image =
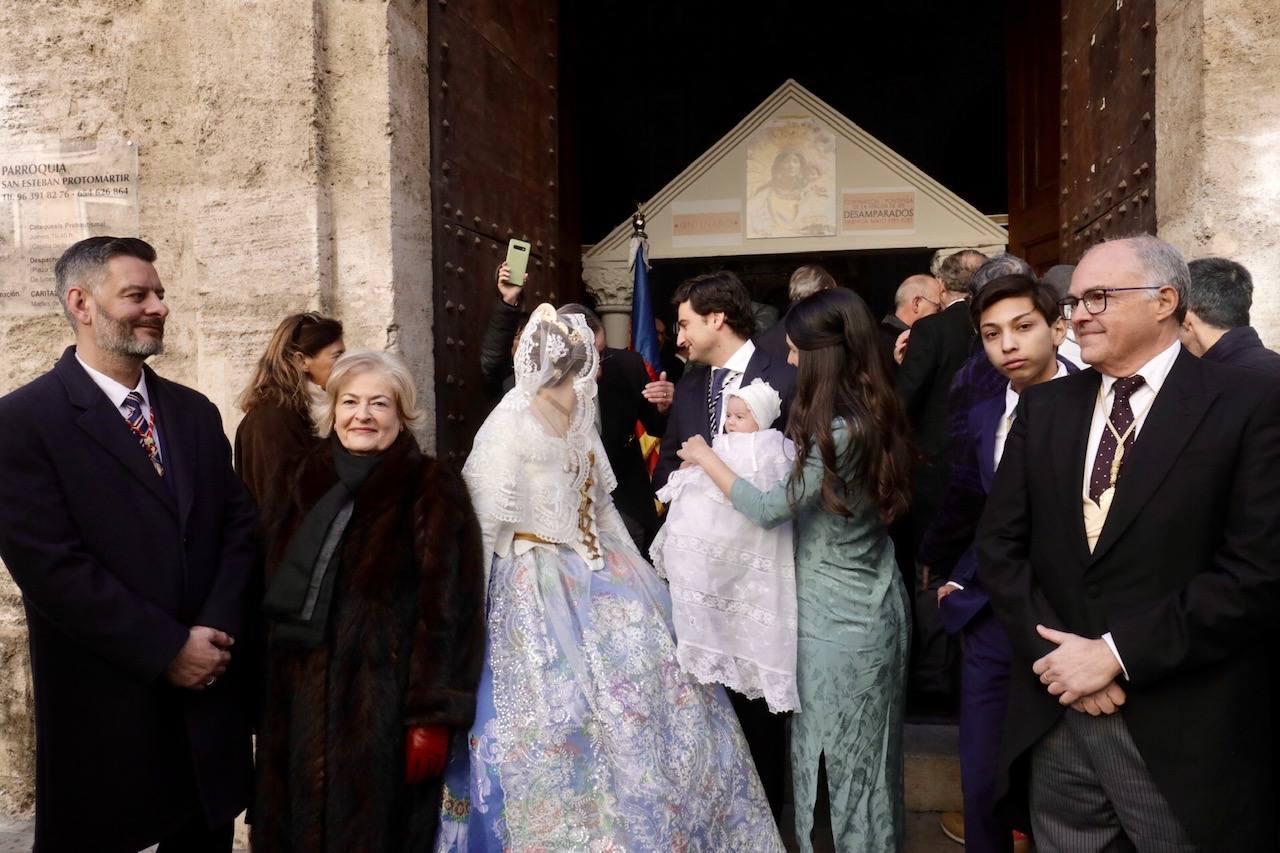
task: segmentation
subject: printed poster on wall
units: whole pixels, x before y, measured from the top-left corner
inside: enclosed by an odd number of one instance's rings
[[[747,238],[761,238],[830,236],[836,234],[836,139],[833,133],[815,118],[781,118],[768,123],[753,135],[748,143],[746,161]]]
[[[132,142],[53,142],[28,147],[0,150],[0,316],[38,315],[60,310],[55,297],[53,267],[61,253],[71,244],[86,237],[106,234],[135,235],[138,230],[138,150]]]
[[[914,233],[915,229],[914,215],[916,192],[911,186],[890,188],[844,188],[841,192],[841,233],[894,234]]]

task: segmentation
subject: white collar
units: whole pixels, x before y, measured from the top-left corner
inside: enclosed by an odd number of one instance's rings
[[[744,374],[755,351],[755,345],[749,338],[721,366],[739,374]]]
[[[149,398],[144,371],[141,372],[137,387],[131,389],[88,365],[79,355],[77,350],[75,357],[81,366],[95,383],[118,409],[122,407],[129,393],[135,391],[139,393],[143,400],[144,405],[149,405]]]
[[[1013,389],[1011,381],[1006,386],[1006,393],[1005,398],[1006,404],[1004,414],[1006,419],[1012,415],[1017,405],[1021,395]],[[1054,376],[1048,381],[1052,381],[1067,376],[1067,368],[1061,361],[1057,360],[1055,355],[1055,360],[1057,364],[1057,369]]]
[[[1181,348],[1180,342],[1175,340],[1171,345],[1150,360],[1136,371],[1132,375],[1141,375],[1152,392],[1158,394],[1172,367]],[[1111,391],[1112,387],[1119,377],[1113,377],[1102,373],[1102,390],[1104,399]]]

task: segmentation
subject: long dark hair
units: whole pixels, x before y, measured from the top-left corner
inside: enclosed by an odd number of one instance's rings
[[[792,483],[798,485],[807,459],[816,447],[824,468],[821,492],[822,508],[834,514],[850,518],[863,495],[851,490],[851,484],[865,484],[865,494],[886,524],[902,516],[908,508],[911,452],[907,420],[881,352],[875,320],[864,301],[850,290],[841,288],[819,292],[794,304],[785,317],[786,334],[800,352],[795,398],[790,410],[787,434],[795,444],[797,455]],[[835,418],[844,418],[851,436],[847,450],[837,458],[831,427]]]
[[[239,399],[239,406],[246,413],[261,404],[273,404],[305,415],[308,411],[308,395],[304,387],[305,375],[296,360],[297,356],[313,357],[343,337],[343,328],[340,321],[312,312],[288,316],[279,324],[257,366],[254,376]]]

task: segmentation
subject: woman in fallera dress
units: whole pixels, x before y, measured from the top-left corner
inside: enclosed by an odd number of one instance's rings
[[[446,773],[438,851],[782,851],[781,840],[733,711],[721,687],[701,685],[679,670],[666,587],[635,547],[609,497],[615,483],[595,428],[597,353],[582,315],[559,316],[550,305],[541,305],[524,330],[515,357],[516,384],[482,426],[463,473],[480,521],[489,574],[486,658],[478,691],[475,722],[465,737],[456,737]]]
[[[737,476],[698,435],[683,444],[679,457],[701,466],[739,511],[764,528],[795,518],[795,569],[798,623],[797,682],[801,710],[793,716],[791,738],[796,833],[801,851],[809,851],[820,763],[825,763],[836,850],[878,853],[899,849],[903,841],[902,734],[909,624],[907,595],[885,526],[906,509],[910,464],[906,420],[880,353],[875,321],[865,303],[849,289],[822,291],[792,306],[785,319],[790,363],[797,366],[796,390],[786,430],[798,451],[791,477],[766,492]]]

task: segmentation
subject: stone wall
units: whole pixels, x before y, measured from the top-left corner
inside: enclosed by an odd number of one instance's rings
[[[1253,323],[1268,346],[1280,348],[1280,7],[1272,0],[1157,0],[1156,122],[1157,126],[1157,231],[1191,258],[1219,255],[1236,259],[1250,269],[1255,283]]]
[[[161,374],[201,390],[219,406],[229,435],[241,416],[233,404],[276,323],[288,313],[311,308],[332,313],[345,322],[348,345],[399,348],[414,366],[424,409],[433,412],[429,152],[425,55],[427,4],[413,0],[358,2],[346,0],[190,0],[179,4],[131,0],[27,0],[0,5],[0,37],[10,48],[0,72],[0,146],[14,146],[44,139],[134,139],[140,151],[140,235],[154,243],[170,309],[165,354],[152,362]],[[0,811],[21,813],[32,806],[33,744],[24,624],[18,595],[6,571],[0,574]],[[59,315],[0,320],[0,394],[47,370],[72,336]],[[434,447],[434,422],[429,419],[420,436],[426,448]]]

